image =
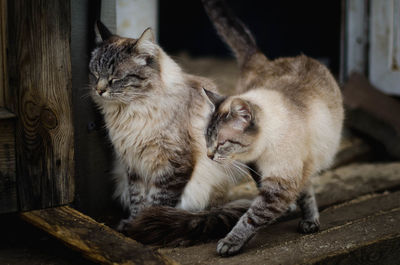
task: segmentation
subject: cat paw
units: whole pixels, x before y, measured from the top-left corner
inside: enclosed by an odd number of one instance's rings
[[[301,220],[298,225],[298,230],[301,234],[302,233],[306,234],[318,232],[320,228],[320,224],[318,220]]]
[[[217,244],[217,253],[222,256],[230,256],[236,254],[240,251],[244,244],[241,242],[235,242],[226,237],[226,238],[219,240]]]
[[[127,228],[132,221],[132,218],[128,218],[126,219],[122,219],[116,227],[116,229],[117,231],[122,233],[126,232]]]

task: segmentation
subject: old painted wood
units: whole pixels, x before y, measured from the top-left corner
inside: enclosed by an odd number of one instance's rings
[[[395,95],[400,95],[400,18],[399,14],[400,6],[400,0],[392,0],[390,1],[370,1],[370,27],[369,36],[370,40],[369,55],[369,79],[374,86],[385,93]]]
[[[74,192],[73,134],[71,94],[70,31],[70,1],[60,0],[51,1],[39,0],[17,0],[8,2],[9,46],[9,60],[10,90],[14,92],[15,104],[14,112],[17,114],[16,135],[17,167],[19,202],[22,210],[28,210],[66,204],[72,201]]]
[[[177,263],[157,252],[125,236],[79,212],[67,206],[27,212],[21,214],[22,218],[52,235],[66,244],[80,252],[86,257],[96,262],[103,264],[122,264],[126,265],[133,264],[167,264],[172,265]]]
[[[366,73],[368,56],[367,52],[368,36],[368,2],[364,0],[345,0],[345,15],[344,39],[344,63],[342,73],[342,82],[350,76],[351,73],[356,72],[364,74]]]
[[[17,200],[16,177],[15,150],[15,123],[14,119],[15,115],[4,109],[0,107],[0,213],[6,213],[13,212],[18,210]]]

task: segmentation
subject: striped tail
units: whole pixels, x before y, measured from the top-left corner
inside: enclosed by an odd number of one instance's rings
[[[214,208],[208,211],[196,212],[189,212],[184,210],[163,206],[156,206],[146,209],[135,219],[129,225],[125,226],[123,233],[144,244],[149,244],[161,246],[170,246],[191,245],[224,237],[234,226],[238,220],[248,209],[252,200],[237,200],[218,208]]]
[[[249,57],[258,51],[258,48],[255,40],[253,36],[246,26],[238,19],[227,5],[224,0],[202,0],[205,10],[208,15],[210,19],[213,23],[218,33],[221,37],[228,45],[233,51],[237,59],[240,67],[244,64]]]

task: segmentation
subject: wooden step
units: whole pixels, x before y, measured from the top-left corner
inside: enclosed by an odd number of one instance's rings
[[[97,263],[118,265],[119,264],[129,265],[130,264],[165,264],[172,265],[177,263],[161,254],[127,237],[81,213],[67,206],[52,208],[21,213],[22,218],[48,233],[61,241],[70,247],[82,253],[84,256]]]
[[[169,256],[182,264],[283,264],[396,264],[400,259],[400,208],[399,204],[400,198],[400,191],[391,193],[385,193],[377,195],[368,195],[346,203],[326,209],[321,214],[321,232],[309,235],[302,235],[296,232],[298,219],[275,224],[261,230],[249,243],[240,254],[227,258],[222,258],[216,255],[216,242],[185,248],[161,249],[162,253]]]

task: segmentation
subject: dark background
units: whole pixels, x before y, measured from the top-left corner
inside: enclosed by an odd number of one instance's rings
[[[249,28],[254,35],[261,50],[271,59],[284,56],[294,56],[302,53],[317,59],[321,59],[337,75],[339,71],[340,38],[341,0],[320,1],[316,0],[306,1],[271,1],[229,0],[228,4],[236,14]],[[200,0],[191,1],[179,0],[159,0],[159,42],[168,54],[175,54],[186,50],[191,56],[208,56],[227,57],[232,55],[218,37],[203,8]]]

